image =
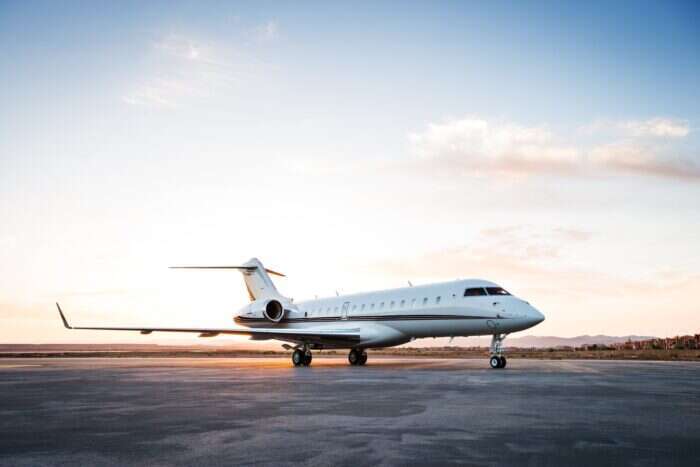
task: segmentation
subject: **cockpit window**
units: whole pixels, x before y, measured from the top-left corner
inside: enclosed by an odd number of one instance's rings
[[[500,287],[487,287],[486,289],[489,295],[509,295],[511,294],[504,289]]]
[[[482,296],[486,295],[486,290],[485,292],[484,288],[479,287],[477,288],[467,288],[464,293],[464,296]]]

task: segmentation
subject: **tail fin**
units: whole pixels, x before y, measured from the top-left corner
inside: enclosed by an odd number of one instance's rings
[[[258,258],[252,258],[243,265],[250,268],[242,270],[244,276],[244,280],[249,296],[252,301],[262,298],[280,297],[281,296],[271,279],[269,274],[285,277],[284,274],[267,269],[263,265]]]
[[[258,258],[253,258],[242,265],[238,266],[181,266],[171,267],[171,269],[238,269],[243,273],[247,291],[251,301],[263,298],[278,298],[282,296],[277,290],[271,279],[269,274],[286,277],[284,274],[265,268]]]

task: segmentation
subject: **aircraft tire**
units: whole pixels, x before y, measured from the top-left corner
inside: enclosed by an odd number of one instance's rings
[[[500,368],[505,368],[507,363],[506,357],[502,356],[500,358]]]
[[[293,351],[292,358],[292,362],[295,367],[297,367],[303,364],[304,364],[305,360],[304,354],[301,350],[297,349]]]
[[[358,362],[358,365],[365,365],[367,361],[368,357],[367,353],[366,352],[362,352]]]
[[[497,356],[492,356],[489,361],[490,366],[492,369],[496,369],[501,368],[501,359]]]
[[[350,350],[350,351],[348,355],[348,360],[351,365],[358,365],[360,360],[360,354],[354,349]]]
[[[303,365],[306,366],[310,366],[310,365],[312,361],[312,355],[310,352],[304,355]]]

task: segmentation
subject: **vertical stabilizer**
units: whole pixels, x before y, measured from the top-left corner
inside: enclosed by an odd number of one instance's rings
[[[243,264],[246,268],[241,270],[244,277],[245,284],[251,301],[263,298],[279,298],[281,296],[271,279],[270,274],[284,276],[282,274],[266,269],[258,258],[253,258]]]

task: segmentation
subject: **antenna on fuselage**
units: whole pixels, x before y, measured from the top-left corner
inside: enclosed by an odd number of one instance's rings
[[[339,293],[337,289],[335,290],[336,296],[339,296]]]
[[[411,281],[410,280],[406,281],[408,282],[409,287],[413,287],[413,285]]]

